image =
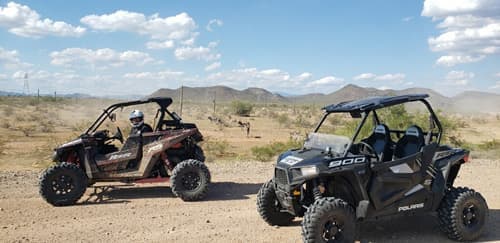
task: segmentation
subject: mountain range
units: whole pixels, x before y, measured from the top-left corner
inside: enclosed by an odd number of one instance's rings
[[[248,88],[243,90],[239,90],[224,86],[196,87],[182,87],[183,100],[200,103],[212,103],[215,97],[216,102],[229,102],[233,100],[240,100],[258,103],[285,103],[325,105],[329,104],[375,96],[401,95],[408,94],[429,94],[429,99],[433,106],[438,109],[447,110],[458,112],[500,112],[500,95],[492,93],[476,91],[468,91],[449,97],[443,95],[431,89],[425,88],[410,88],[402,90],[367,88],[349,84],[334,92],[328,94],[316,93],[294,96],[285,96],[260,88]],[[181,92],[181,88],[176,89],[160,89],[149,95],[149,97],[160,96],[168,96],[176,100],[180,99]]]

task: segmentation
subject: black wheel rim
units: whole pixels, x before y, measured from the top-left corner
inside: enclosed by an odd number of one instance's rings
[[[51,181],[51,187],[53,192],[57,195],[65,195],[73,191],[75,187],[74,181],[72,180],[74,179],[67,175],[59,175]]]
[[[475,227],[478,223],[479,212],[477,207],[473,204],[469,204],[464,208],[463,213],[462,220],[464,225],[469,228]]]
[[[192,172],[188,172],[187,174],[186,172],[182,178],[182,184],[184,188],[191,191],[197,189],[201,184],[201,179],[198,173]]]
[[[343,234],[344,226],[336,220],[334,219],[330,219],[324,224],[322,236],[324,241],[327,242],[343,242],[344,239]]]

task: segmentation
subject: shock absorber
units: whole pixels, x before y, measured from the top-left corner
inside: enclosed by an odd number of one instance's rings
[[[322,194],[319,188],[318,179],[314,179],[313,182],[313,194],[315,201],[316,201],[322,198]]]

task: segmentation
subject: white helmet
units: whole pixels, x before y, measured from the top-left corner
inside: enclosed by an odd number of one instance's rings
[[[139,127],[143,125],[144,123],[144,115],[142,111],[138,110],[134,110],[130,113],[129,118],[130,122],[133,127]]]

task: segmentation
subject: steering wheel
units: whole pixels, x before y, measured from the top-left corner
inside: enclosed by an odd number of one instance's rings
[[[123,145],[124,140],[123,137],[123,135],[120,128],[117,125],[116,129],[117,127],[117,131],[112,138],[114,139],[118,139]]]
[[[363,141],[360,141],[358,144],[359,152],[362,154],[372,157],[376,158],[377,162],[380,161],[379,155],[376,152],[372,145],[369,144]]]

